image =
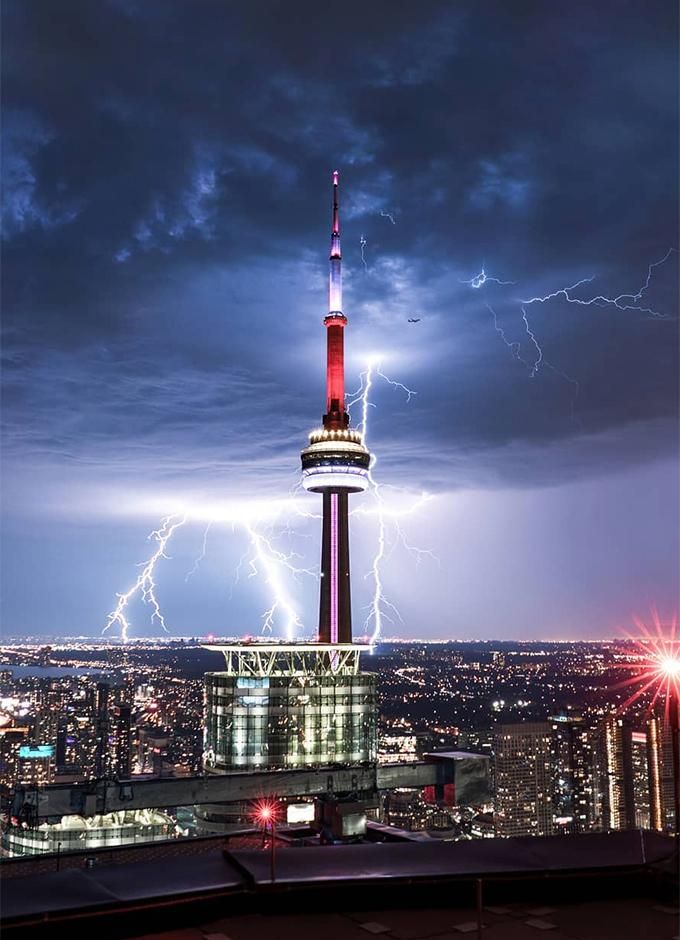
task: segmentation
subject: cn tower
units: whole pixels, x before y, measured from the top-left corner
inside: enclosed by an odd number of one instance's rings
[[[333,175],[333,201],[329,282],[329,311],[323,320],[327,333],[326,408],[321,427],[310,434],[309,444],[301,453],[303,487],[309,491],[322,494],[323,506],[319,628],[317,637],[320,643],[352,644],[348,504],[348,494],[364,491],[369,485],[368,472],[371,456],[363,445],[361,433],[349,427],[349,416],[345,404],[344,379],[344,334],[348,321],[342,309],[341,243],[340,239],[338,170]]]

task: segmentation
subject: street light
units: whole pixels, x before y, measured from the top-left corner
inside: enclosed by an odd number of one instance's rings
[[[255,819],[262,824],[263,830],[263,847],[266,832],[269,826],[271,834],[270,859],[270,879],[273,884],[275,880],[275,858],[276,826],[279,806],[277,802],[272,800],[260,800],[255,807]]]

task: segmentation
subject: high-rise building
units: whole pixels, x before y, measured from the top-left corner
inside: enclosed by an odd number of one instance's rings
[[[554,715],[551,720],[551,757],[553,780],[553,804],[554,826],[556,832],[587,832],[593,827],[595,816],[594,791],[594,760],[592,734],[586,722],[580,714],[569,711]]]
[[[24,773],[37,773],[42,783],[52,783],[56,772],[56,747],[59,728],[64,716],[64,708],[65,702],[71,690],[70,684],[58,679],[47,678],[38,680],[36,689],[35,702],[34,741],[36,747],[49,748],[51,757],[26,765]]]
[[[659,716],[655,716],[648,721],[645,732],[647,748],[647,754],[650,828],[660,831],[675,832],[674,776],[673,771],[671,725]]]
[[[112,685],[107,682],[98,682],[96,687],[93,699],[93,708],[96,732],[95,757],[95,777],[128,777],[130,770],[131,736],[131,708],[128,689],[121,685]]]
[[[551,835],[553,830],[552,728],[550,722],[499,725],[495,737],[496,831],[499,836],[540,835]]]
[[[126,702],[122,702],[113,706],[110,717],[110,729],[107,759],[107,768],[109,776],[121,779],[127,778],[130,774],[131,766],[131,705]]]
[[[633,731],[631,737],[631,749],[632,781],[635,821],[635,828],[651,829],[650,786],[650,769],[647,744],[647,734],[643,731]]]
[[[96,716],[91,710],[89,697],[84,694],[73,700],[67,711],[64,719],[60,724],[57,737],[56,752],[57,774],[63,777],[67,775],[85,780],[91,778],[95,771],[95,758],[97,750],[97,727]]]
[[[0,785],[9,787],[18,782],[20,778],[20,750],[28,745],[29,741],[30,728],[26,726],[3,725],[0,729]]]
[[[632,733],[629,720],[612,714],[604,720],[597,730],[595,754],[597,797],[600,812],[596,814],[601,817],[601,829],[612,830],[635,828],[635,806],[633,790]]]
[[[671,733],[670,726],[659,715],[648,718],[643,730],[633,731],[628,720],[614,715],[608,718],[598,727],[596,760],[598,764],[596,778],[599,785],[599,800],[601,811],[601,828],[612,829],[648,828],[669,832],[674,831],[674,786]]]

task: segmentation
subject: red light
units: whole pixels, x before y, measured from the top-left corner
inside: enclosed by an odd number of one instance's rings
[[[638,683],[638,687],[621,706],[619,712],[626,709],[647,693],[649,698],[646,711],[651,712],[658,700],[664,703],[666,721],[673,711],[673,719],[677,720],[677,713],[680,706],[680,639],[676,639],[677,617],[674,617],[668,627],[663,626],[655,610],[652,619],[653,630],[635,617],[635,623],[639,631],[638,637],[632,637],[641,656],[634,675],[619,685],[623,687]]]
[[[270,823],[276,822],[277,818],[278,806],[276,802],[271,800],[261,800],[255,804],[253,816],[256,821],[262,825],[266,825]]]

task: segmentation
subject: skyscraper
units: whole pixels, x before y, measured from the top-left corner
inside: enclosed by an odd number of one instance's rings
[[[129,776],[130,768],[131,734],[131,709],[128,690],[123,686],[114,686],[107,682],[98,682],[94,691],[93,702],[96,740],[95,751],[95,776],[124,777]]]
[[[589,727],[580,714],[569,712],[564,712],[554,716],[551,720],[552,739],[551,744],[551,756],[553,780],[554,825],[556,831],[571,832],[589,831],[593,826],[595,814],[594,789],[594,761],[592,735]]]
[[[495,737],[496,829],[498,836],[541,835],[550,835],[553,831],[552,729],[549,722],[499,725]]]
[[[627,720],[612,714],[599,727],[597,736],[596,773],[600,797],[602,828],[610,830],[635,828],[635,807],[633,789],[632,730]]]
[[[632,781],[635,817],[635,828],[651,829],[650,792],[650,770],[647,745],[647,735],[644,731],[632,732],[631,740],[632,770]]]
[[[659,716],[655,716],[648,721],[645,730],[646,734],[650,820],[650,828],[660,831],[672,832],[675,828],[674,778],[673,771],[671,731],[670,725]]]

